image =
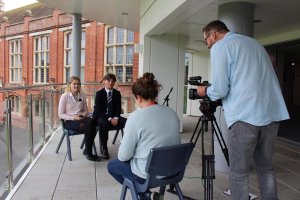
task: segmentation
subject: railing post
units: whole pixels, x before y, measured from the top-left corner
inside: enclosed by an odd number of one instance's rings
[[[11,100],[9,97],[5,99],[6,105],[6,112],[5,110],[6,116],[6,139],[7,155],[8,171],[7,175],[8,181],[8,185],[7,190],[10,192],[12,190],[13,186],[13,172],[12,153],[12,130],[11,111]]]
[[[27,100],[28,105],[29,119],[28,123],[29,127],[29,162],[31,163],[33,160],[34,153],[33,146],[33,120],[32,99],[32,94],[29,94]]]
[[[50,109],[51,107],[50,111],[49,116],[50,114],[50,120],[51,132],[53,132],[54,124],[53,116],[54,118],[53,113],[54,100],[54,96],[53,89],[51,89],[50,98]]]
[[[45,123],[46,125],[45,112],[45,105],[46,101],[45,92],[43,89],[42,94],[42,132],[43,136],[42,134],[43,140],[43,145],[45,145],[46,141],[46,132],[45,125],[46,127]]]

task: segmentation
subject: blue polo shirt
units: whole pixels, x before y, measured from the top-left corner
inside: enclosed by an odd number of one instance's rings
[[[225,118],[228,128],[236,121],[243,121],[258,126],[266,125],[274,121],[279,121],[289,119],[289,115],[282,95],[280,86],[269,56],[263,46],[252,38],[234,33],[229,32],[220,40],[213,45],[210,52],[212,69],[211,74],[211,85],[207,90],[208,97],[212,100],[222,99]]]

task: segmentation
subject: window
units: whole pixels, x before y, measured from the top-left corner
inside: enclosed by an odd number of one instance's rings
[[[112,64],[113,62],[113,47],[107,47],[107,64]]]
[[[10,83],[21,83],[22,81],[22,40],[18,39],[20,40],[13,40],[9,42],[9,46],[10,50],[9,49],[10,54],[9,63],[10,73],[9,78],[10,76]]]
[[[42,111],[43,109],[43,100],[38,98],[34,98],[36,99],[33,99],[33,116],[39,118],[41,118],[43,115]],[[50,105],[48,101],[46,99],[45,104],[45,117],[48,118],[50,117]]]
[[[107,32],[108,32],[107,37],[107,44],[113,44],[114,42],[114,28],[112,27],[113,28],[109,28]]]
[[[125,74],[126,78],[126,82],[131,82],[132,80],[132,67],[126,67],[126,76]]]
[[[65,51],[64,60],[64,78],[65,82],[68,82],[69,78],[70,78],[71,58],[72,37],[71,32],[69,32],[65,34],[65,43],[64,47]]]
[[[42,35],[44,36],[40,36],[34,37],[34,71],[33,69],[34,77],[34,83],[49,83],[49,43],[50,45],[49,39],[49,35]]]
[[[21,108],[20,110],[21,105],[19,104],[21,104],[20,97],[18,96],[12,96],[10,97],[11,99],[11,111],[14,113],[20,113],[20,112]]]
[[[106,38],[105,51],[106,55],[105,66],[105,73],[115,73],[118,82],[132,82],[132,69],[133,65],[134,43],[134,32],[130,31],[120,28],[108,26],[106,28]]]
[[[117,29],[117,35],[116,39],[117,37],[117,42],[115,42],[119,44],[124,43],[124,29],[118,28]]]
[[[123,67],[121,66],[117,66],[116,69],[116,77],[118,82],[122,82],[123,80]]]
[[[124,58],[123,53],[123,46],[117,46],[116,49],[116,64],[123,64],[123,56]]]
[[[133,64],[133,45],[127,45],[126,48],[126,64]]]
[[[71,58],[72,52],[72,33],[70,32],[66,32],[65,35],[64,40],[65,38],[64,51],[65,52],[64,59],[64,81],[66,82],[69,80],[71,72],[71,64],[72,56]],[[80,76],[81,82],[84,82],[84,75],[85,57],[85,53],[86,37],[86,33],[84,30],[81,35],[81,67],[80,71],[81,77]]]
[[[134,42],[134,32],[130,31],[127,31],[127,41],[128,43],[133,42]]]

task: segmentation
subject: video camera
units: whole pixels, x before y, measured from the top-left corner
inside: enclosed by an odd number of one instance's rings
[[[200,103],[200,111],[204,114],[212,114],[216,111],[216,107],[222,105],[222,101],[220,100],[215,101],[211,101],[208,96],[206,96],[202,97],[198,95],[197,90],[198,89],[190,88],[189,91],[189,99],[193,100],[198,99],[202,99],[202,101]],[[189,84],[195,86],[210,86],[210,82],[206,81],[201,82],[202,77],[200,76],[193,76],[195,77],[190,77],[188,81]]]
[[[201,81],[202,77],[200,76],[193,76],[195,77],[190,77],[190,79],[188,81],[189,84],[195,86],[209,86],[211,85],[207,82],[209,81],[205,81],[201,83]],[[192,100],[206,98],[204,97],[200,97],[197,93],[197,89],[191,88],[189,90],[189,99],[191,99]]]

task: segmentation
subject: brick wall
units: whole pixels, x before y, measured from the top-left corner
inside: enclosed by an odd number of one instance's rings
[[[72,16],[57,10],[53,10],[52,16],[47,16],[36,19],[32,16],[25,16],[23,22],[16,24],[9,24],[9,20],[1,22],[0,37],[0,81],[3,80],[3,86],[9,87],[9,41],[7,38],[11,39],[18,38],[22,38],[22,77],[25,85],[33,85],[33,66],[34,62],[33,57],[34,39],[33,35],[45,32],[49,32],[50,38],[49,61],[50,59],[49,72],[49,76],[53,81],[55,83],[63,83],[64,65],[64,30],[72,27]],[[104,73],[104,50],[105,24],[93,21],[84,20],[83,23],[86,24],[86,46],[85,69],[85,82],[99,82],[103,79]],[[127,111],[131,112],[134,108],[134,100],[131,93],[131,86],[130,82],[125,84],[119,84],[118,88],[121,92],[123,99],[127,100]],[[139,55],[135,52],[133,60],[133,80],[136,80],[138,76],[138,65]],[[22,100],[22,107],[21,116],[27,116],[26,102]],[[135,32],[134,37],[134,43],[139,43],[139,34]],[[25,96],[29,94],[29,91],[20,92],[15,95]],[[4,101],[5,95],[0,95],[0,101]],[[102,84],[98,89],[103,88]]]

